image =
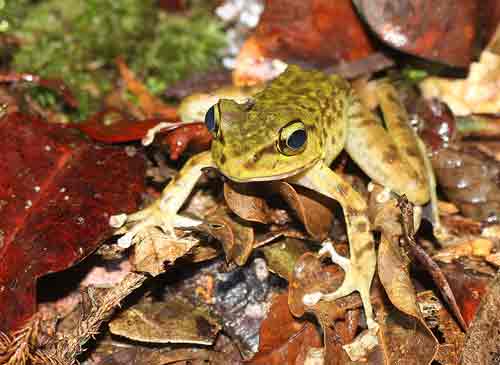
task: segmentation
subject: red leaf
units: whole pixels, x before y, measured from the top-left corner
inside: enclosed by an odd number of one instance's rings
[[[117,109],[111,108],[104,111],[96,113],[83,123],[74,126],[88,135],[93,139],[100,142],[109,143],[118,143],[139,140],[145,136],[148,130],[154,127],[164,120],[163,118],[151,118],[139,121],[128,119]]]
[[[206,150],[210,147],[212,136],[206,127],[205,124],[200,122],[201,123],[193,123],[179,126],[164,137],[163,142],[169,146],[170,158],[173,160],[177,160],[184,151],[189,148],[195,152]]]
[[[35,311],[36,302],[35,289],[36,279],[45,274],[67,268],[93,251],[101,240],[113,233],[108,223],[110,215],[125,211],[136,210],[139,193],[143,190],[144,162],[140,155],[131,158],[120,148],[92,144],[81,138],[75,129],[66,128],[15,112],[0,120],[0,172],[0,255],[0,330],[7,331],[19,328]]]

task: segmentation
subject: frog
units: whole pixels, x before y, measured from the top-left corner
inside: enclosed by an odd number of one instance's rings
[[[404,195],[415,205],[424,205],[430,198],[429,184],[417,136],[407,121],[408,117],[394,88],[388,83],[381,83],[379,88],[386,88],[380,97],[385,99],[381,104],[384,122],[366,107],[348,81],[337,75],[328,75],[318,70],[306,70],[290,64],[284,72],[243,103],[221,98],[206,111],[205,123],[213,138],[210,150],[192,156],[164,189],[161,197],[149,207],[115,221],[115,226],[121,228],[117,233],[126,233],[118,240],[123,244],[131,244],[138,233],[152,226],[161,228],[165,235],[175,236],[174,227],[188,227],[199,223],[178,213],[206,167],[214,168],[231,181],[242,183],[281,180],[304,187],[337,201],[343,210],[349,246],[349,258],[338,254],[330,240],[324,242],[319,254],[328,254],[333,263],[338,265],[346,273],[342,283],[334,292],[306,294],[303,299],[304,304],[311,306],[321,300],[332,301],[358,291],[360,295],[368,328],[377,328],[370,297],[370,290],[376,267],[376,257],[374,237],[368,215],[367,201],[344,177],[329,167],[344,149],[369,178],[398,195]]]

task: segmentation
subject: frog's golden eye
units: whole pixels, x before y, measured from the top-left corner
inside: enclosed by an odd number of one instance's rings
[[[207,128],[212,134],[215,138],[217,138],[219,134],[220,114],[219,106],[220,105],[216,104],[209,108],[205,116],[205,124]]]
[[[307,133],[304,125],[301,121],[297,119],[289,123],[282,128],[279,133],[279,138],[277,142],[277,147],[280,153],[285,155],[290,156],[300,153],[304,150],[307,142]]]

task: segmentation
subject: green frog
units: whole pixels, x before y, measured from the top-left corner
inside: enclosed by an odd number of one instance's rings
[[[207,111],[205,119],[206,126],[213,135],[211,150],[193,156],[164,190],[160,199],[143,210],[122,218],[115,226],[129,223],[120,232],[128,232],[119,239],[122,244],[130,244],[138,233],[152,226],[161,228],[166,235],[174,235],[173,227],[198,224],[177,213],[188,197],[205,167],[214,167],[231,180],[239,182],[282,180],[305,187],[338,201],[344,212],[350,251],[349,259],[337,254],[330,242],[325,242],[321,252],[330,253],[332,261],[345,270],[345,278],[341,286],[333,293],[317,293],[303,297],[305,305],[313,305],[320,300],[334,300],[356,291],[360,293],[369,329],[376,327],[370,300],[370,288],[376,265],[375,247],[365,199],[340,175],[331,170],[329,166],[343,148],[371,179],[398,194],[405,194],[410,201],[419,205],[426,203],[430,196],[424,162],[415,133],[408,125],[406,112],[391,85],[382,83],[380,88],[389,88],[379,95],[385,99],[381,104],[385,119],[385,128],[381,121],[363,105],[347,81],[336,75],[327,75],[318,71],[306,71],[290,64],[285,72],[268,84],[265,88],[242,104],[228,99],[221,99]]]

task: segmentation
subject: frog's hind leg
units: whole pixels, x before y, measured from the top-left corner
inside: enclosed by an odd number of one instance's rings
[[[345,272],[344,281],[338,289],[332,293],[313,293],[304,297],[303,302],[309,306],[320,300],[334,300],[350,294],[356,290],[360,294],[369,328],[376,328],[377,324],[374,320],[370,297],[370,289],[376,266],[376,259],[373,236],[370,229],[370,223],[368,218],[366,202],[360,194],[353,189],[349,183],[345,181],[322,162],[320,162],[301,175],[291,178],[290,182],[304,186],[336,200],[340,203],[344,212],[349,242],[350,254],[350,259],[341,256],[335,251],[331,242],[326,241],[320,253],[328,252],[333,262],[339,265]]]
[[[412,203],[419,204],[426,204],[429,199],[429,189],[424,166],[423,157],[419,150],[416,133],[410,127],[406,113],[391,85],[383,83],[377,93],[384,115],[387,129],[385,129],[380,120],[363,105],[357,96],[353,95],[346,117],[348,121],[348,133],[345,147],[347,152],[360,168],[372,179],[379,184],[400,195],[405,194]]]

